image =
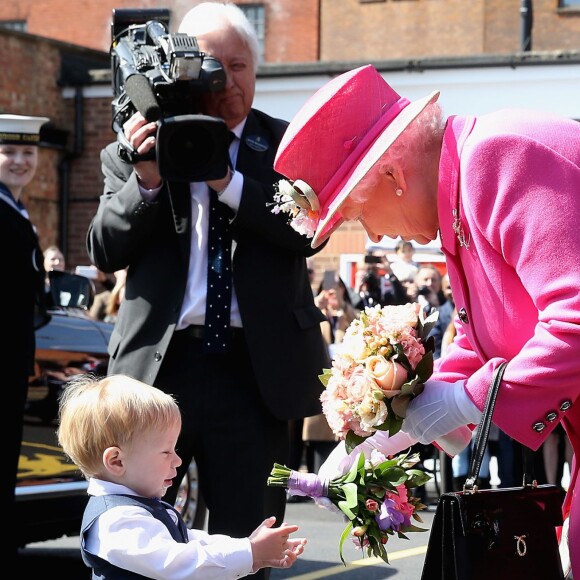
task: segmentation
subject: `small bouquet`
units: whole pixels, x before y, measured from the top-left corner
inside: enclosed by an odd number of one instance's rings
[[[423,384],[433,373],[433,360],[434,340],[428,336],[438,317],[438,311],[426,317],[420,305],[415,302],[399,306],[367,307],[347,328],[340,350],[333,358],[331,369],[325,369],[320,377],[325,389],[321,395],[322,408],[329,425],[336,436],[344,440],[348,453],[377,430],[388,431],[391,436],[400,430],[409,400],[423,391]]]
[[[377,556],[388,564],[388,556],[386,546],[389,536],[396,535],[401,538],[408,539],[405,534],[411,532],[428,531],[413,524],[412,519],[422,523],[422,520],[417,512],[425,508],[419,499],[410,495],[411,489],[425,484],[431,478],[426,473],[413,467],[419,462],[418,454],[404,454],[388,459],[375,449],[369,458],[365,458],[364,454],[360,453],[348,473],[329,481],[324,481],[315,474],[297,472],[279,464],[275,464],[267,483],[271,486],[287,488],[289,492],[295,495],[305,495],[316,499],[326,498],[347,517],[348,523],[339,540],[339,552],[341,561],[345,564],[343,556],[343,544],[350,535],[356,546],[367,551],[367,556]]]
[[[276,185],[276,192],[274,195],[274,203],[268,204],[273,206],[271,211],[275,214],[284,213],[288,214],[288,221],[292,228],[299,233],[310,238],[314,236],[318,224],[320,205],[318,198],[310,186],[301,180],[290,182],[286,180],[280,180]]]

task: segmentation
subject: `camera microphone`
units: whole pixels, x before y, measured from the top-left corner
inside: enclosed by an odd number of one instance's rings
[[[135,107],[145,118],[149,122],[157,121],[161,118],[162,114],[161,108],[158,103],[148,78],[144,75],[137,73],[129,76],[125,83],[125,91]]]

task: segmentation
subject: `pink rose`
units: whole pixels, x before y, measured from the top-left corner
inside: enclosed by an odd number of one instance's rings
[[[366,362],[366,367],[368,372],[379,386],[385,391],[389,391],[400,390],[401,386],[405,383],[408,377],[408,373],[401,365],[380,355],[369,356]]]
[[[374,386],[376,390],[376,384],[369,375],[365,373],[364,368],[356,367],[348,379],[346,386],[346,389],[349,399],[355,402],[362,402],[367,394],[372,392]]]

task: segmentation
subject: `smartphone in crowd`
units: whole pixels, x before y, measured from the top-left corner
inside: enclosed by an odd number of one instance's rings
[[[83,276],[92,280],[98,279],[99,272],[98,269],[93,266],[76,266],[74,274],[78,275]]]
[[[336,271],[332,270],[325,270],[323,280],[323,290],[337,289],[337,275]]]

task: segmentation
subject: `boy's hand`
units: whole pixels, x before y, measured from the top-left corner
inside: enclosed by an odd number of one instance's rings
[[[303,538],[299,539],[290,539],[289,535],[297,531],[299,526],[283,523],[279,528],[272,528],[277,518],[271,517],[263,522],[251,535],[249,539],[251,543],[254,563],[253,568],[253,572],[265,567],[286,568],[292,566],[298,556],[302,554],[307,541]]]

